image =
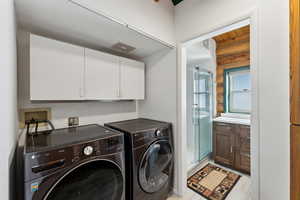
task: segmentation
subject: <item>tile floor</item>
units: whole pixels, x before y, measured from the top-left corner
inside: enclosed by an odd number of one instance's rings
[[[250,176],[234,171],[236,173],[241,175],[242,176],[238,182],[234,187],[227,197],[226,200],[251,200],[250,193],[250,187],[251,183]],[[189,189],[188,190],[187,194],[183,197],[172,196],[167,200],[208,200],[197,193]],[[209,162],[216,165],[213,161],[205,161],[192,170],[188,173],[188,177],[192,175],[203,167]],[[219,166],[228,170],[233,171],[233,170],[227,168],[222,166]]]

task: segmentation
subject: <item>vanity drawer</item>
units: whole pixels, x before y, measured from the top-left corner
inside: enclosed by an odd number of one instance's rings
[[[215,122],[213,123],[214,125],[214,131],[221,132],[232,132],[234,130],[234,126],[232,124],[220,122]]]

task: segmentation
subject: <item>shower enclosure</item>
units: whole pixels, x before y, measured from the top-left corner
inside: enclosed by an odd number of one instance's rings
[[[207,157],[212,151],[212,118],[213,112],[212,99],[213,83],[212,74],[209,72],[204,70],[199,67],[192,67],[189,72],[190,76],[189,78],[190,82],[189,92],[188,105],[188,114],[189,112],[187,143],[189,168],[191,169],[196,165],[203,159]]]

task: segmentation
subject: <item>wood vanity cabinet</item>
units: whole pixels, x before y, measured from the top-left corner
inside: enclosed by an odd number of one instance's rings
[[[250,132],[250,126],[245,125],[233,124],[218,122],[214,122],[213,129],[213,136],[214,140],[213,147],[213,153],[214,161],[217,163],[225,166],[242,172],[250,174]]]
[[[232,134],[233,130],[234,127],[228,124],[224,123],[214,123],[214,146],[213,144],[214,149],[213,153],[214,155],[214,160],[217,162],[225,165],[231,167],[234,165],[234,158],[233,149],[234,139],[234,134]]]
[[[235,165],[234,167],[239,170],[250,174],[250,162],[251,164],[250,155],[250,126],[240,125],[236,125],[236,130],[235,134],[236,138],[235,143],[235,158],[234,163],[235,161]]]

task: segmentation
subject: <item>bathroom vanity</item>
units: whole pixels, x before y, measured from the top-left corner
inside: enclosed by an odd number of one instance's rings
[[[230,121],[220,120],[216,119],[213,123],[213,157],[215,162],[225,166],[245,173],[250,174],[250,163],[251,159],[250,146],[250,124],[246,121],[238,122],[240,123]]]

